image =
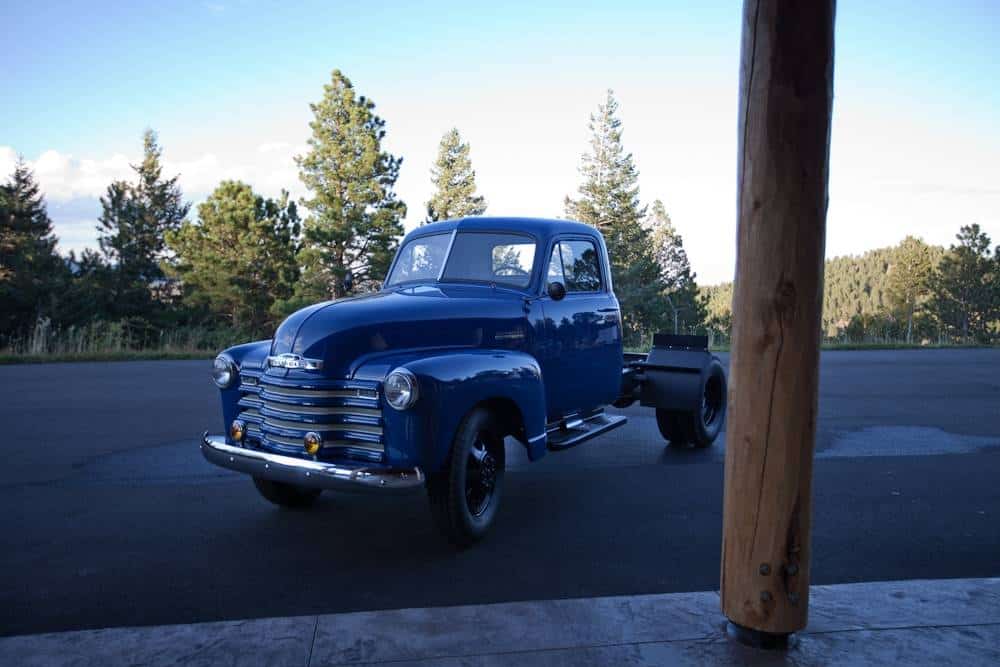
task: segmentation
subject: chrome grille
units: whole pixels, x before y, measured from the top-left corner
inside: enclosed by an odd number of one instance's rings
[[[271,378],[260,371],[246,369],[241,371],[240,418],[247,423],[247,438],[250,444],[285,453],[302,455],[304,434],[312,431],[320,434],[324,442],[317,458],[325,459],[341,457],[380,462],[384,460],[383,424],[377,384],[365,382],[313,380],[296,384],[286,379]]]

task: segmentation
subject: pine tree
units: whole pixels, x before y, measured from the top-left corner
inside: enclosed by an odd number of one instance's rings
[[[166,234],[169,246],[176,255],[172,272],[183,282],[185,303],[225,318],[228,325],[255,335],[263,334],[273,321],[271,310],[275,302],[290,297],[298,274],[295,258],[300,225],[295,203],[290,201],[286,191],[278,200],[266,199],[254,193],[250,185],[235,181],[223,181],[198,209],[198,223],[184,222],[177,231]]]
[[[437,158],[431,172],[435,193],[427,205],[427,222],[460,218],[466,216],[483,214],[488,206],[484,198],[476,193],[476,177],[471,162],[469,144],[463,143],[457,129],[453,128],[442,137]]]
[[[116,312],[115,296],[116,292],[115,273],[105,260],[100,252],[85,248],[78,257],[72,250],[66,262],[72,272],[72,277],[60,302],[57,321],[61,327],[78,326],[85,326],[100,320],[106,320]]]
[[[20,157],[8,182],[0,186],[0,340],[5,341],[25,333],[40,318],[52,318],[55,312],[58,295],[68,276],[66,266],[55,250],[57,242],[42,194],[33,174]]]
[[[674,226],[661,200],[657,199],[652,205],[648,220],[648,226],[651,231],[652,252],[660,270],[664,299],[668,308],[666,312],[666,328],[680,332],[696,330],[704,327],[707,314],[705,302],[701,297],[680,235]]]
[[[296,158],[302,180],[311,194],[301,202],[310,213],[304,224],[303,247],[298,257],[303,273],[296,290],[296,298],[285,306],[289,308],[318,300],[346,296],[345,275],[352,274],[354,289],[372,289],[384,278],[403,229],[401,222],[406,210],[405,204],[397,199],[393,190],[402,160],[382,150],[381,145],[385,135],[385,122],[374,113],[375,103],[356,92],[350,80],[338,70],[334,70],[320,102],[310,105],[314,116],[308,154]]]
[[[732,282],[700,288],[699,293],[702,300],[705,304],[707,313],[706,318],[706,325],[710,333],[717,332],[727,339],[732,335],[732,307],[734,287]]]
[[[177,230],[187,216],[191,205],[183,201],[183,197],[178,183],[179,174],[167,179],[163,177],[161,164],[162,150],[158,143],[156,133],[151,129],[146,129],[143,136],[143,159],[141,163],[133,166],[138,178],[133,191],[139,214],[143,220],[142,228],[149,236],[148,240],[150,251],[157,265],[155,271],[159,272],[160,264],[167,258],[165,237],[168,232]]]
[[[155,232],[147,228],[132,186],[126,181],[116,181],[109,185],[104,196],[99,199],[102,210],[98,220],[98,242],[102,267],[96,270],[102,274],[101,281],[109,288],[111,295],[104,317],[115,320],[127,317],[141,317],[153,311],[151,282],[162,277],[156,258]]]
[[[143,139],[144,150],[142,163],[131,166],[138,176],[135,183],[114,181],[100,200],[102,211],[98,221],[98,243],[104,260],[112,274],[110,280],[114,294],[111,318],[132,317],[154,318],[159,314],[153,306],[154,287],[165,277],[162,269],[166,256],[165,233],[177,229],[189,211],[190,204],[183,202],[177,176],[167,179],[162,177],[161,154],[155,132],[146,129]]]
[[[658,267],[652,255],[649,234],[642,224],[646,211],[639,201],[638,174],[632,158],[623,148],[621,122],[617,115],[618,105],[610,89],[605,101],[590,118],[589,128],[592,134],[589,151],[583,155],[580,170],[583,180],[578,190],[579,198],[575,200],[565,197],[565,210],[569,217],[594,226],[603,234],[610,256],[615,291],[620,301],[627,345],[638,344],[642,336],[651,332],[662,318],[663,304],[659,297],[662,291]]]
[[[934,308],[943,325],[950,331],[959,334],[964,342],[971,340],[982,343],[989,343],[997,334],[996,328],[1000,313],[1000,246],[990,256],[990,237],[976,224],[961,227],[957,236],[959,243],[952,246],[941,262],[933,280]]]
[[[889,269],[887,290],[890,303],[906,322],[906,343],[912,342],[914,316],[929,292],[933,269],[930,248],[921,240],[908,235],[895,250],[892,263]]]

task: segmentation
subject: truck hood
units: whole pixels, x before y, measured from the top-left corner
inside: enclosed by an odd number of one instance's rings
[[[375,355],[414,349],[458,346],[467,347],[492,346],[500,332],[501,347],[510,348],[512,342],[524,342],[528,334],[523,303],[523,295],[517,292],[481,285],[416,285],[317,304],[298,311],[290,316],[279,326],[271,345],[271,355],[294,354],[307,358],[324,360],[322,374],[327,377],[349,378],[360,362]]]

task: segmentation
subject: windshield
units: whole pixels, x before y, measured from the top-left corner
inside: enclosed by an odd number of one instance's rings
[[[386,285],[390,286],[405,282],[442,279],[450,281],[491,283],[523,288],[529,285],[534,264],[536,245],[534,240],[525,235],[504,233],[461,232],[456,234],[449,253],[450,233],[437,234],[413,239],[402,247]],[[443,273],[440,268],[446,262]]]
[[[451,238],[451,233],[442,233],[413,239],[401,248],[391,274],[386,282],[387,286],[411,281],[430,280],[438,280]]]

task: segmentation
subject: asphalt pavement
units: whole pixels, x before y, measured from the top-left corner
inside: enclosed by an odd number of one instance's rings
[[[712,449],[679,451],[663,447],[651,411],[636,407],[622,411],[631,421],[622,429],[531,465],[512,443],[504,502],[493,534],[472,549],[457,553],[441,541],[432,525],[423,495],[397,498],[327,493],[311,512],[283,512],[260,499],[248,479],[209,466],[197,450],[198,433],[222,430],[218,395],[209,378],[209,361],[58,364],[0,368],[0,635],[65,630],[514,601],[712,590],[718,586],[724,436]],[[1000,350],[921,350],[823,353],[813,527],[813,584],[906,579],[1000,576]]]

